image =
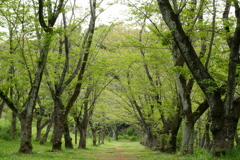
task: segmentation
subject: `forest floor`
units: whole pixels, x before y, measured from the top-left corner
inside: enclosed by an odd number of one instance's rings
[[[107,141],[103,144],[96,146],[92,146],[91,139],[88,139],[87,145],[87,149],[81,149],[77,148],[78,144],[74,144],[74,149],[65,149],[63,144],[62,151],[58,152],[49,152],[51,149],[51,144],[49,143],[42,145],[35,141],[33,141],[33,154],[21,154],[17,153],[19,146],[19,140],[10,141],[0,140],[0,160],[215,160],[216,158],[211,158],[211,153],[203,149],[197,148],[196,147],[194,155],[179,156],[179,153],[173,154],[166,154],[158,151],[154,151],[139,144],[139,142],[119,141],[113,141],[109,142]],[[218,160],[239,160],[240,153],[237,149],[233,156],[227,157],[218,158]]]

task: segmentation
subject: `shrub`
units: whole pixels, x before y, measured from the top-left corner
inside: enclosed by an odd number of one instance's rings
[[[10,122],[6,120],[1,119],[0,122],[0,139],[7,140],[12,140],[12,128]],[[20,137],[19,128],[17,132],[17,133],[15,137],[15,138],[19,138]]]

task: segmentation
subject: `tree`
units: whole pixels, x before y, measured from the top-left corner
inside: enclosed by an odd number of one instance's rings
[[[39,10],[39,21],[42,27],[45,32],[43,44],[40,49],[40,55],[36,65],[37,65],[37,70],[34,78],[31,82],[30,80],[31,86],[27,98],[21,107],[8,97],[7,93],[2,90],[1,88],[0,92],[0,96],[5,102],[12,111],[16,113],[20,121],[21,125],[20,146],[19,152],[22,153],[32,153],[32,144],[31,140],[32,132],[32,128],[33,110],[36,104],[36,100],[38,95],[39,88],[41,83],[43,72],[44,69],[47,61],[47,59],[49,48],[51,41],[51,37],[53,34],[53,27],[56,21],[58,16],[60,13],[63,6],[64,1],[63,0],[59,1],[59,2],[54,11],[50,10],[49,9],[48,16],[48,23],[47,25],[44,19],[44,14],[43,7],[44,9],[43,1],[39,0],[38,8]],[[25,9],[23,14],[26,14]],[[22,4],[23,6],[26,4]],[[23,24],[24,26],[24,21]]]
[[[229,4],[234,3],[236,11],[236,18],[237,20],[235,30],[231,39],[228,39],[229,43],[230,51],[229,57],[228,76],[228,80],[226,86],[226,92],[223,91],[223,87],[218,85],[216,81],[210,74],[208,70],[204,66],[197,55],[195,50],[186,31],[184,30],[182,25],[180,21],[181,12],[184,7],[184,5],[180,7],[180,9],[174,11],[169,1],[167,0],[157,0],[160,9],[164,20],[171,31],[173,37],[188,67],[205,96],[211,109],[211,113],[212,121],[211,131],[213,135],[213,148],[212,152],[213,156],[219,156],[226,153],[229,149],[233,147],[233,142],[239,116],[238,113],[238,107],[233,104],[234,100],[234,95],[236,84],[236,69],[238,61],[239,48],[240,34],[239,25],[240,21],[239,10],[239,6],[237,1],[233,2],[227,1],[226,4],[226,12],[230,8]],[[222,99],[223,92],[225,94],[225,99]]]
[[[62,73],[60,75],[59,82],[54,80],[55,84],[53,85],[51,81],[48,81],[48,85],[49,85],[52,97],[54,101],[54,126],[53,135],[51,140],[52,144],[52,150],[57,151],[61,150],[61,146],[62,142],[61,143],[62,136],[64,132],[64,126],[67,127],[66,121],[69,113],[80,93],[82,86],[87,65],[89,60],[89,56],[91,52],[91,48],[95,29],[95,24],[97,16],[96,15],[96,10],[97,4],[96,0],[88,2],[90,3],[90,14],[91,16],[89,22],[89,26],[84,36],[81,48],[81,53],[77,63],[77,65],[73,73],[67,79],[66,77],[69,70],[69,46],[68,35],[64,34],[65,52],[66,57],[65,59],[65,63],[63,67]],[[78,81],[74,84],[72,93],[69,96],[69,100],[68,98],[66,106],[63,102],[62,95],[67,85],[69,85],[76,76],[76,81]],[[66,21],[63,17],[64,28],[66,31]],[[60,48],[59,52],[62,50]]]

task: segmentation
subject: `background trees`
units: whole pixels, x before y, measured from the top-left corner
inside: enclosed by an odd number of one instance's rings
[[[79,148],[86,148],[86,138],[90,129],[94,138],[92,144],[96,145],[97,134],[100,143],[104,143],[104,135],[112,136],[117,141],[119,126],[132,127],[138,135],[140,142],[150,148],[170,153],[174,153],[181,145],[182,154],[194,152],[195,141],[199,147],[204,145],[200,142],[203,136],[207,140],[207,144],[211,147],[210,138],[213,138],[213,155],[218,156],[225,153],[233,144],[238,121],[238,113],[237,83],[237,71],[239,47],[238,11],[239,7],[237,2],[228,1],[224,4],[213,1],[189,1],[180,3],[176,1],[153,1],[141,3],[137,1],[125,2],[128,6],[130,11],[128,21],[102,24],[99,20],[106,7],[105,1],[89,0],[87,8],[84,13],[80,5],[74,0],[67,3],[63,1],[30,1],[22,1],[13,4],[8,1],[1,2],[5,7],[0,9],[0,15],[8,29],[8,34],[2,39],[0,48],[2,52],[0,59],[1,75],[0,94],[2,101],[0,112],[5,118],[8,110],[4,105],[8,106],[13,112],[12,128],[15,132],[16,125],[15,114],[19,117],[21,125],[21,146],[19,152],[32,153],[31,138],[32,121],[35,115],[37,116],[37,140],[41,139],[41,130],[49,124],[46,133],[52,133],[51,141],[53,151],[61,150],[62,138],[64,134],[65,148],[73,148],[71,133],[72,126],[78,127],[80,135]],[[236,14],[232,16],[230,8],[235,6]],[[211,117],[204,112],[210,107]],[[42,117],[50,115],[43,124]],[[207,134],[209,129],[210,122],[212,135]],[[206,127],[202,120],[207,120]],[[81,12],[80,17],[76,16],[78,12]],[[236,24],[235,30],[230,28]],[[198,130],[194,130],[196,122]],[[51,124],[54,131],[50,132]],[[224,6],[224,10],[220,10]]]

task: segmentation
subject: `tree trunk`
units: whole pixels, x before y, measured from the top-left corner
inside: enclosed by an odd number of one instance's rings
[[[2,114],[5,102],[3,100],[0,104],[0,119],[2,116]]]
[[[188,67],[207,99],[209,105],[212,109],[211,113],[212,119],[212,124],[211,129],[213,137],[213,145],[212,154],[214,157],[218,157],[222,155],[225,155],[227,151],[233,147],[233,142],[239,116],[235,116],[237,115],[239,109],[233,105],[233,99],[235,92],[236,85],[237,69],[237,65],[239,57],[239,50],[240,32],[239,28],[240,20],[240,15],[236,14],[237,22],[233,37],[228,37],[227,43],[229,44],[230,52],[229,56],[228,71],[228,78],[227,83],[225,87],[226,91],[221,87],[217,83],[210,74],[207,69],[202,63],[198,57],[189,37],[185,32],[180,21],[179,14],[173,10],[169,1],[170,0],[157,0],[160,9],[164,20],[170,29],[176,43]],[[223,15],[223,19],[227,20],[229,12],[231,5],[232,5],[230,1],[226,2],[225,10]],[[234,2],[235,9],[238,11],[239,10],[239,6],[237,2]],[[223,103],[222,98],[223,92],[226,92],[224,101]],[[213,88],[215,89],[209,93],[209,88]],[[225,28],[230,26],[226,25]]]
[[[41,125],[42,119],[41,115],[37,115],[37,120],[36,127],[37,131],[36,132],[36,139],[38,142],[41,138]],[[38,118],[38,116],[39,116],[39,117]]]
[[[113,132],[112,139],[113,141],[117,141],[118,139],[118,129],[117,124],[113,124],[112,126],[111,124],[112,134]]]
[[[87,132],[87,127],[80,127],[82,128],[78,131],[80,131],[80,135],[79,146],[78,148],[85,149],[86,147]]]
[[[235,134],[235,141],[237,145],[238,148],[240,146],[238,134],[238,129]]]
[[[92,136],[93,146],[97,146],[97,141],[96,132],[96,128],[93,126],[92,121],[89,121],[90,129],[91,127]]]
[[[11,121],[12,129],[12,139],[14,139],[17,133],[17,116],[15,112],[12,112],[12,123]]]
[[[51,141],[52,145],[52,151],[60,151],[62,149],[61,146],[62,142],[61,139],[62,141],[62,136],[64,132],[65,116],[63,112],[63,109],[64,107],[60,99],[56,97],[55,102],[53,118],[54,126],[53,133]]]
[[[40,140],[40,144],[42,144],[46,143],[48,136],[52,126],[52,122],[50,122],[47,127],[46,132],[42,138]]]
[[[102,144],[101,143],[101,130],[99,130],[98,133],[98,145]]]
[[[65,144],[65,148],[72,149],[73,149],[72,139],[70,135],[69,127],[67,122],[65,122],[64,125],[64,134]]]
[[[193,146],[194,142],[193,144],[194,138],[194,122],[189,121],[185,120],[187,121],[183,124],[183,129],[182,142],[181,151],[183,155],[187,153],[193,154]]]
[[[233,148],[234,144],[234,138],[236,131],[239,118],[239,108],[240,102],[239,102],[236,100],[233,104],[233,108],[229,114],[222,114],[225,112],[221,112],[221,109],[218,113],[217,111],[213,109],[211,113],[212,115],[212,123],[211,130],[213,138],[213,144],[212,153],[214,157],[219,157],[226,154],[229,150]],[[220,103],[222,109],[223,111],[223,103]]]
[[[146,132],[145,130],[144,137],[144,146],[151,148],[156,148],[158,145],[158,141],[157,137],[152,134],[150,129],[149,128]]]
[[[105,142],[105,126],[103,126],[101,134],[101,144],[104,144]]]
[[[22,115],[21,114],[20,121],[21,126],[20,143],[20,148],[18,152],[21,153],[25,153],[29,154],[32,153],[32,144],[31,140],[32,136],[32,115],[28,115],[25,117]]]
[[[74,128],[75,140],[75,144],[77,144],[78,132],[77,124],[76,123]]]

